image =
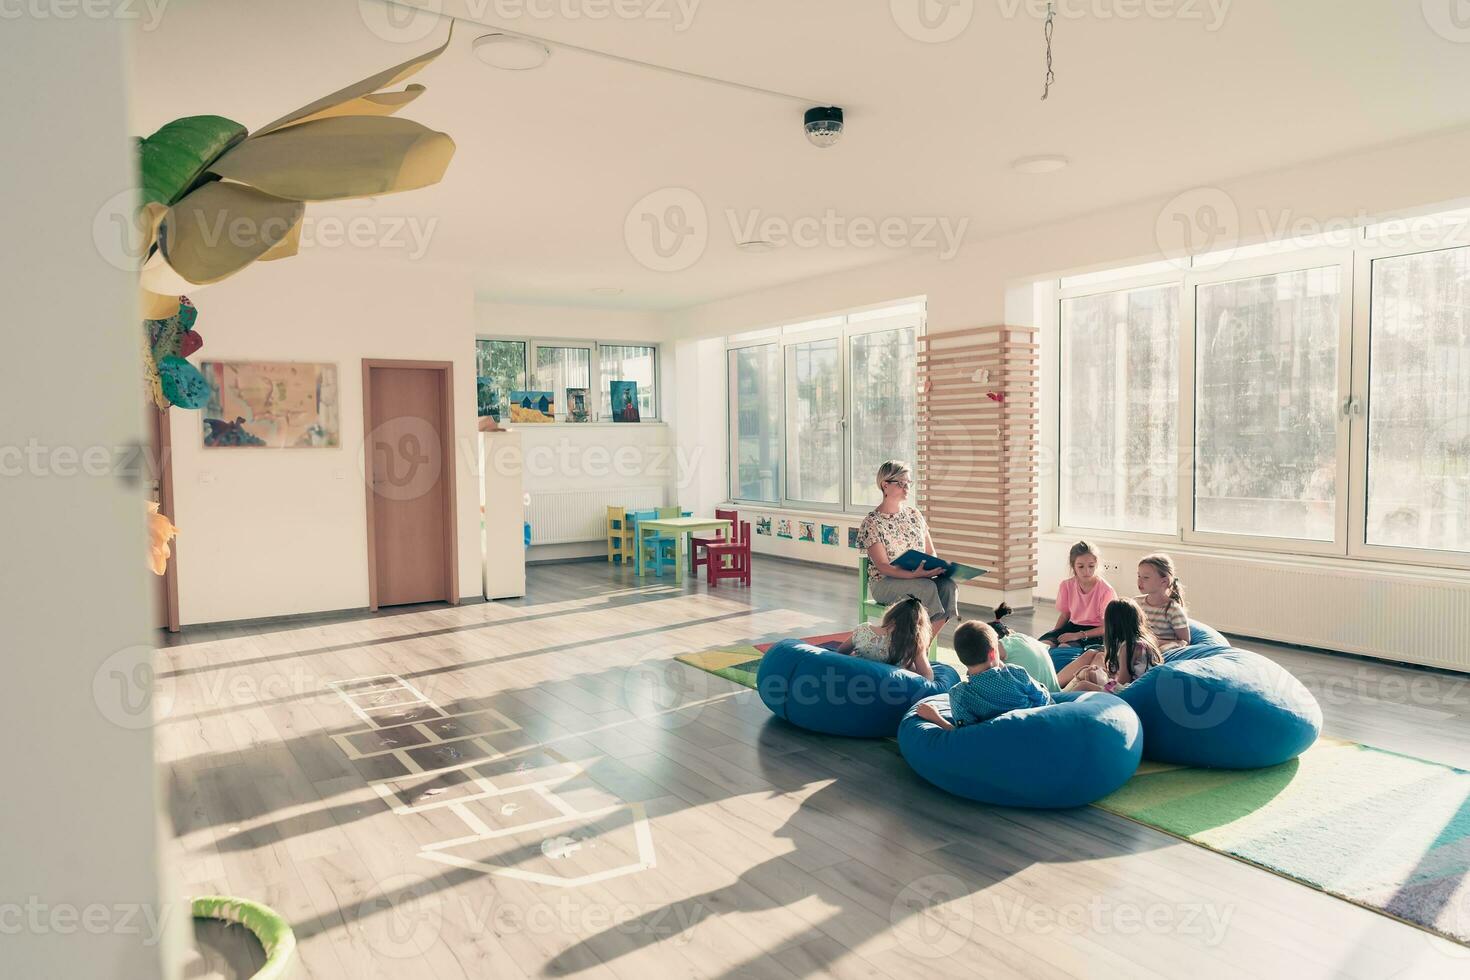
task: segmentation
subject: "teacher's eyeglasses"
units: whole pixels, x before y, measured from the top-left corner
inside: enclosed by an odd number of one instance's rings
[[[911,486],[911,481],[905,480],[892,479],[885,481],[885,482],[891,485],[897,486],[907,491]]]

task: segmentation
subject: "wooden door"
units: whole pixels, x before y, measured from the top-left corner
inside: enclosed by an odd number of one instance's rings
[[[364,361],[364,396],[366,431],[364,468],[367,481],[370,607],[435,601],[457,602],[451,366],[448,362]]]

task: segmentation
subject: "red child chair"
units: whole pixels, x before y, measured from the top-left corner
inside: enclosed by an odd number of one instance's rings
[[[690,573],[697,578],[700,566],[708,564],[708,556],[706,552],[708,547],[713,544],[726,544],[727,540],[724,530],[717,530],[714,538],[690,536]],[[727,520],[731,522],[730,529],[733,534],[738,522],[738,512],[734,510],[726,510],[716,509],[715,514],[717,519]]]
[[[743,522],[732,527],[731,539],[714,542],[706,546],[707,554],[706,562],[708,587],[714,588],[722,577],[741,580],[748,587],[751,583],[751,531],[749,522]]]

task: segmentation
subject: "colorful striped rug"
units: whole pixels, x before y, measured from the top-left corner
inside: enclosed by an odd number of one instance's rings
[[[1288,878],[1331,895],[1470,946],[1470,772],[1344,740],[1324,738],[1298,759],[1269,769],[1242,771],[1196,769],[1145,762],[1124,787],[1092,805],[1107,811]],[[761,659],[770,643],[680,654],[679,661],[752,688]],[[810,642],[841,641],[847,634],[811,638]]]

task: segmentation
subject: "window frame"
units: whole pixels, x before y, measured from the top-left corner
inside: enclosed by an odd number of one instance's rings
[[[1264,254],[1251,254],[1208,269],[1190,267],[1190,260],[1180,260],[1173,270],[1113,278],[1092,272],[1083,284],[1063,286],[1066,276],[1049,280],[1054,356],[1046,368],[1056,386],[1049,410],[1055,412],[1054,425],[1048,426],[1060,461],[1062,452],[1062,363],[1066,353],[1063,304],[1068,299],[1175,283],[1180,291],[1178,417],[1178,529],[1170,534],[1064,524],[1061,475],[1058,467],[1043,478],[1050,484],[1044,489],[1055,506],[1052,533],[1152,546],[1183,545],[1281,558],[1299,555],[1444,570],[1470,570],[1470,552],[1368,544],[1368,424],[1370,407],[1373,263],[1380,260],[1470,247],[1470,222],[1462,211],[1444,214],[1444,227],[1433,240],[1404,243],[1374,237],[1374,225],[1357,228],[1342,244],[1309,244]],[[1343,294],[1340,308],[1337,407],[1337,490],[1333,542],[1316,542],[1304,539],[1195,530],[1197,385],[1198,295],[1199,286],[1326,267],[1339,266]]]
[[[727,499],[732,502],[757,507],[777,508],[782,506],[785,482],[785,444],[784,354],[777,336],[726,346],[726,395],[728,463]],[[780,459],[780,475],[777,481],[775,501],[744,497],[736,494],[739,464],[738,455],[739,440],[735,429],[738,413],[734,411],[733,398],[737,390],[735,375],[735,354],[740,350],[759,349],[766,347],[776,347],[776,388],[781,394],[777,407],[777,453]]]
[[[1350,437],[1342,406],[1351,385],[1352,365],[1353,274],[1350,255],[1344,256],[1341,249],[1325,248],[1243,259],[1208,272],[1196,272],[1185,275],[1180,313],[1180,375],[1179,430],[1180,440],[1179,505],[1180,539],[1183,543],[1244,548],[1259,551],[1290,551],[1296,554],[1345,555],[1348,527],[1348,502],[1353,481],[1348,456]],[[1338,320],[1337,390],[1334,397],[1336,430],[1335,457],[1338,472],[1335,489],[1333,537],[1330,541],[1200,530],[1195,527],[1198,461],[1197,414],[1199,392],[1196,354],[1198,341],[1197,318],[1200,287],[1337,266],[1341,285]]]
[[[850,346],[852,337],[906,328],[913,329],[916,342],[927,333],[927,303],[923,297],[912,297],[838,313],[809,317],[779,326],[755,329],[726,338],[725,398],[727,454],[726,494],[729,502],[753,507],[837,515],[864,515],[872,509],[872,504],[856,504],[850,499],[852,450],[851,439],[852,388],[850,374]],[[841,472],[839,476],[839,504],[814,502],[789,497],[791,435],[787,409],[788,391],[787,350],[792,346],[829,339],[837,339],[839,380],[841,385]],[[776,501],[756,500],[738,496],[737,477],[738,472],[734,372],[732,352],[775,345],[777,349],[777,398],[781,471]],[[868,316],[887,310],[894,311],[889,316]]]
[[[1395,246],[1374,242],[1362,243],[1355,249],[1353,342],[1355,350],[1361,351],[1354,368],[1351,398],[1359,408],[1351,412],[1351,453],[1350,468],[1356,485],[1363,491],[1353,495],[1349,524],[1351,531],[1347,553],[1351,557],[1383,562],[1470,570],[1470,552],[1398,547],[1368,543],[1368,500],[1369,428],[1371,364],[1372,263],[1379,260],[1470,247],[1470,231],[1463,224],[1436,243],[1413,246]]]
[[[1061,519],[1066,510],[1062,501],[1061,458],[1064,452],[1063,435],[1064,414],[1061,409],[1063,359],[1066,355],[1063,322],[1063,305],[1065,300],[1177,284],[1180,280],[1181,270],[1171,269],[1104,281],[1092,281],[1083,285],[1057,289],[1055,314],[1057,358],[1051,367],[1057,394],[1055,401],[1056,415],[1055,433],[1058,465],[1054,470],[1051,489],[1055,508],[1056,520],[1055,530],[1079,537],[1102,535],[1126,535],[1132,540],[1162,544],[1180,542],[1181,516],[1176,505],[1176,530],[1173,534],[1064,524]],[[1181,417],[1176,433],[1180,441],[1176,449],[1176,464],[1188,451]],[[1180,358],[1183,365],[1184,295],[1180,294]],[[1183,402],[1184,380],[1179,378],[1180,401]]]
[[[503,334],[476,334],[476,341],[504,341],[524,343],[524,370],[527,385],[533,384],[537,350],[541,348],[559,348],[586,349],[589,353],[589,422],[612,424],[612,418],[602,418],[600,394],[607,381],[618,379],[604,378],[601,368],[601,347],[628,347],[651,348],[653,352],[653,375],[655,382],[652,397],[653,414],[640,417],[640,423],[662,421],[661,410],[662,399],[659,375],[662,363],[662,343],[650,340],[626,340],[610,339],[598,341],[572,337],[564,338]],[[550,424],[587,425],[567,421],[564,391],[558,394],[558,414]]]

